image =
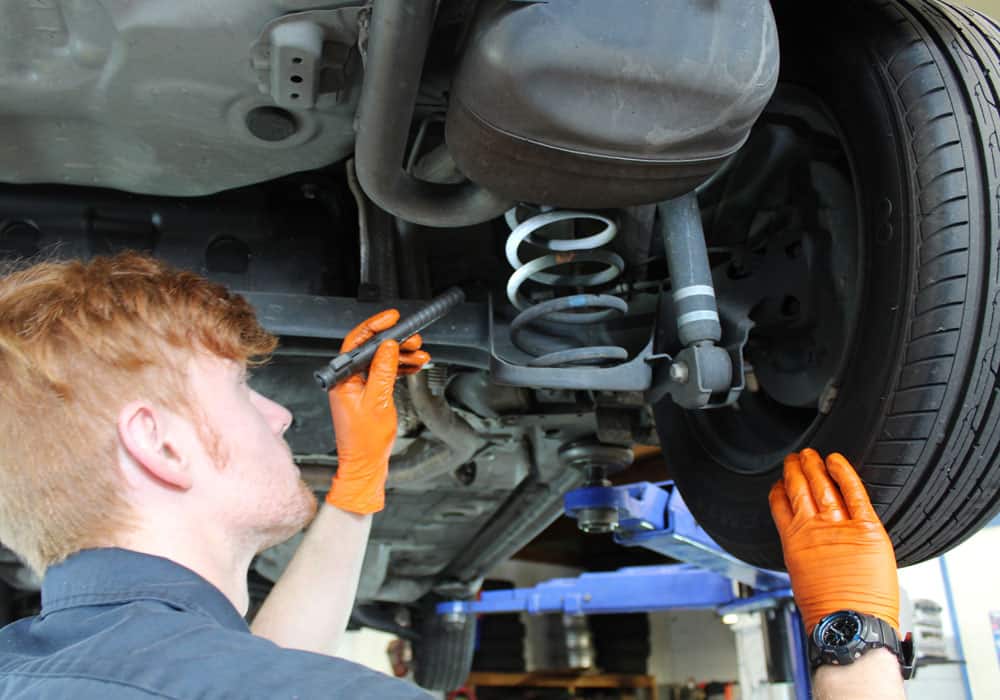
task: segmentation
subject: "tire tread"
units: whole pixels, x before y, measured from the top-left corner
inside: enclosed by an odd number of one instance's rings
[[[861,471],[874,502],[890,506],[887,524],[897,542],[897,557],[901,564],[919,561],[958,543],[996,512],[998,475],[994,459],[1000,437],[997,395],[997,303],[997,265],[995,248],[989,241],[998,237],[995,206],[988,196],[996,190],[1000,159],[998,79],[1000,72],[1000,46],[996,24],[978,12],[962,9],[942,0],[899,0],[897,4],[922,41],[907,40],[886,64],[903,101],[918,186],[921,220],[921,244],[913,314],[901,370],[876,440]],[[957,114],[974,113],[979,138],[955,139],[961,132]],[[925,473],[919,484],[886,476],[923,462]],[[948,422],[945,394],[950,386],[966,399],[965,405],[956,405]],[[974,190],[984,178],[986,200],[977,212]],[[908,85],[919,75],[923,92],[907,97]],[[983,249],[982,269],[973,269],[973,250]],[[969,240],[976,221],[984,221],[979,241]],[[949,95],[967,100],[963,109],[957,109]],[[897,66],[913,66],[902,80]],[[967,211],[956,217],[959,202]],[[932,50],[940,57],[927,63]]]

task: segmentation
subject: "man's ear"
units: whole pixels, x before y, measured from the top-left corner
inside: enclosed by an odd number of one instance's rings
[[[181,490],[191,489],[192,477],[190,465],[182,451],[177,449],[176,436],[170,431],[176,416],[145,401],[133,401],[123,407],[118,416],[118,434],[123,448],[141,470],[163,484]]]

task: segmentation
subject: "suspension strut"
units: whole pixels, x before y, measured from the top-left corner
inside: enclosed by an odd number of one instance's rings
[[[643,391],[651,404],[668,394],[682,408],[699,409],[732,403],[742,389],[742,342],[733,352],[718,345],[723,336],[696,192],[657,205],[670,274],[671,294],[667,297],[681,350],[673,356],[655,350],[653,338],[631,360],[625,348],[592,342],[593,326],[625,314],[630,308],[624,300],[609,291],[624,272],[624,259],[604,247],[614,239],[619,229],[612,218],[594,212],[571,210],[544,210],[521,220],[517,206],[504,215],[511,231],[506,243],[506,258],[514,270],[507,281],[507,298],[518,312],[510,325],[510,342],[530,359],[517,365],[497,356],[494,345],[494,320],[490,311],[490,370],[496,382],[518,386],[615,391]],[[599,230],[576,238],[576,224],[598,225]],[[519,251],[522,245],[533,246],[540,254],[525,262]],[[528,281],[537,286],[531,298],[521,289]],[[547,334],[560,325],[578,330],[551,335]],[[582,263],[590,269],[559,267]],[[739,365],[734,378],[734,361]]]

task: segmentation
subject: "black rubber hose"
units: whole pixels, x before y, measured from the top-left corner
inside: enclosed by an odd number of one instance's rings
[[[355,165],[359,182],[369,197],[382,208],[405,220],[426,226],[455,227],[478,224],[496,217],[511,207],[511,203],[469,181],[458,184],[433,183],[416,179],[402,169],[424,61],[435,18],[436,0],[376,0],[372,12],[364,78],[358,111]]]

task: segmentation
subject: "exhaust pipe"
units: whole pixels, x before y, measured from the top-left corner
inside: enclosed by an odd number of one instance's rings
[[[511,207],[512,203],[499,197],[470,181],[457,184],[432,183],[414,178],[402,168],[424,61],[435,18],[437,0],[376,0],[372,10],[364,78],[358,111],[355,165],[358,179],[365,192],[379,207],[407,221],[430,227],[457,227],[477,224],[495,218]]]

